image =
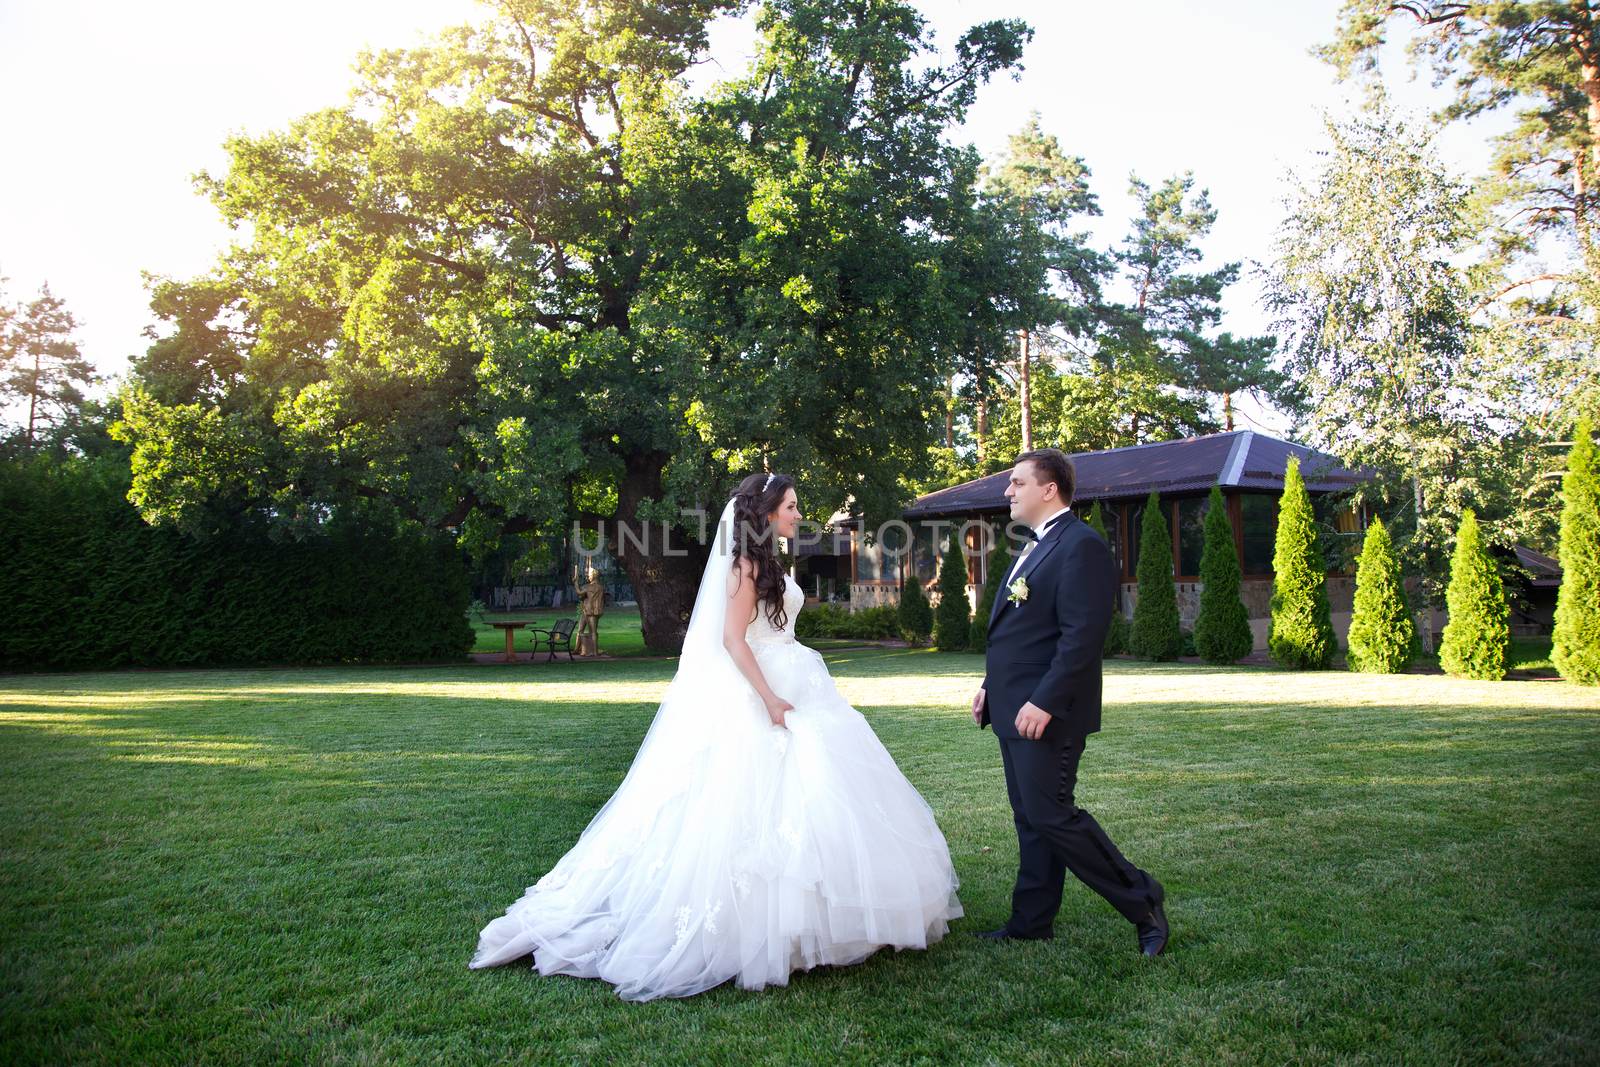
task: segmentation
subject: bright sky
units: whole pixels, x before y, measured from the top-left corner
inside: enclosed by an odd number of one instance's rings
[[[31,298],[45,281],[79,319],[82,350],[102,374],[115,375],[147,344],[142,331],[153,322],[140,272],[186,277],[206,271],[230,233],[189,179],[197,170],[224,171],[223,139],[231,132],[279,129],[298,114],[342,102],[352,81],[350,63],[361,47],[404,47],[436,29],[486,14],[475,0],[281,0],[264,6],[185,0],[120,5],[86,0],[0,0],[0,100],[0,136],[10,162],[0,169],[0,270],[8,299]],[[1085,156],[1104,215],[1092,228],[1103,245],[1121,239],[1131,218],[1130,170],[1151,183],[1190,168],[1218,211],[1205,265],[1267,257],[1286,166],[1303,166],[1322,138],[1319,108],[1346,107],[1353,97],[1307,49],[1331,37],[1340,0],[1152,0],[1135,8],[1083,0],[921,0],[944,50],[971,24],[993,18],[1021,17],[1035,29],[1020,82],[1005,77],[984,87],[956,140],[973,142],[991,159],[1035,107],[1068,153]],[[696,69],[703,80],[740,72],[752,39],[748,24],[728,23],[712,34],[713,61]],[[1488,150],[1483,128],[1450,130],[1440,144],[1447,160],[1467,174],[1482,169]],[[1228,292],[1225,328],[1244,334],[1265,329],[1255,286],[1247,280]],[[1401,103],[1424,108],[1441,99],[1423,78],[1406,84],[1396,48],[1390,83]],[[1282,419],[1245,404],[1242,425],[1281,429]]]

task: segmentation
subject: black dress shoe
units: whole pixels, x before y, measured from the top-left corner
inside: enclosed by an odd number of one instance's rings
[[[1141,953],[1145,956],[1152,958],[1158,956],[1164,951],[1170,936],[1170,927],[1164,912],[1163,904],[1159,901],[1153,907],[1149,915],[1137,924],[1138,939]]]
[[[1054,936],[1053,931],[1042,935],[1019,935],[1003,927],[995,930],[977,932],[975,936],[985,939],[999,941],[1017,940],[1022,941],[1032,940],[1045,941],[1052,940]]]

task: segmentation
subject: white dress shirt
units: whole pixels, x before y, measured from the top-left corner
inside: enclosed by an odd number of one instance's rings
[[[1008,587],[1015,576],[1023,561],[1038,543],[1036,539],[1030,541],[1019,556],[1008,573],[1004,585]],[[1070,504],[1061,508],[1032,527],[1036,534],[1042,536],[1045,528],[1058,518],[1070,510]]]

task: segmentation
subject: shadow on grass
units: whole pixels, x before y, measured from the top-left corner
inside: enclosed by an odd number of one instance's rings
[[[1188,666],[1108,668],[1107,729],[1089,741],[1077,794],[1129,856],[1167,884],[1176,936],[1170,956],[1151,966],[1135,957],[1128,925],[1070,878],[1052,945],[991,946],[970,935],[1005,920],[1017,852],[995,741],[960,714],[959,699],[983,661],[912,650],[830,654],[842,688],[875,694],[859,707],[933,809],[949,841],[968,915],[930,952],[881,953],[860,966],[795,976],[790,986],[753,994],[726,986],[689,1001],[624,1005],[602,983],[465,969],[477,932],[564,854],[622,778],[649,724],[672,664],[591,664],[581,677],[528,680],[525,670],[311,671],[288,683],[280,672],[99,676],[0,687],[0,746],[10,786],[0,796],[4,953],[12,1008],[0,1036],[23,1060],[310,1059],[422,1062],[543,1055],[559,1060],[796,1061],[1188,1062],[1582,1060],[1595,1046],[1589,1009],[1600,873],[1585,813],[1600,799],[1595,708],[1516,706],[1520,689],[1367,687],[1362,700],[1392,691],[1399,704],[1330,710],[1323,702],[1351,681]],[[1478,699],[1419,703],[1448,690]]]

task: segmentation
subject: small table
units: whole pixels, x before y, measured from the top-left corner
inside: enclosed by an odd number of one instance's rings
[[[491,622],[492,626],[504,630],[506,642],[505,647],[505,662],[517,662],[514,650],[514,631],[529,625],[528,621],[523,621],[499,621]]]

